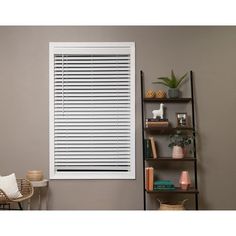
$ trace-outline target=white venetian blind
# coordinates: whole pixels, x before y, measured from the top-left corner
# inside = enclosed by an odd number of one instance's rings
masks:
[[[103,43],[81,44],[73,45],[63,44],[63,47],[54,42],[55,50],[51,50],[51,62],[53,69],[50,74],[53,88],[53,94],[50,94],[53,104],[53,116],[51,120],[54,126],[50,128],[50,134],[53,132],[50,146],[52,149],[50,172],[52,178],[134,178],[134,139],[134,121],[134,45],[131,43],[115,43],[107,45]]]

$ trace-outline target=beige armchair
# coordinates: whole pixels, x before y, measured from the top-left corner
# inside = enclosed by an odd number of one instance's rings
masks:
[[[32,197],[34,192],[34,189],[30,181],[26,179],[20,178],[17,179],[17,183],[20,193],[21,191],[22,197],[14,199],[10,199],[4,192],[4,191],[0,189],[0,207],[3,209],[10,209],[11,203],[18,203],[20,210],[23,210],[21,203],[22,202]]]

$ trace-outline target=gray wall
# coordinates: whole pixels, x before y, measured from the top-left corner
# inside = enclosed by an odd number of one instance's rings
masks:
[[[142,178],[141,134],[140,90],[139,81],[139,72],[142,68],[145,74],[147,88],[156,77],[169,74],[172,67],[178,75],[190,70],[194,71],[196,94],[196,102],[199,144],[199,175],[200,205],[201,209],[236,209],[235,195],[236,161],[234,146],[236,138],[235,126],[236,104],[236,88],[235,84],[236,72],[235,68],[236,62],[236,27],[230,27],[0,27],[0,131],[0,148],[1,152],[0,163],[0,174],[5,175],[15,171],[17,176],[24,177],[28,169],[42,169],[48,178],[49,168],[48,122],[49,118],[48,105],[48,42],[53,41],[71,42],[82,41],[132,41],[136,42],[136,115],[137,119],[136,138],[136,180],[56,180],[50,181],[50,198],[49,205],[50,209],[117,209],[138,210],[143,209]]]

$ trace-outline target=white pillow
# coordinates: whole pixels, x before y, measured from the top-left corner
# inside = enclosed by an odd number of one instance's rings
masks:
[[[22,197],[22,195],[19,190],[17,185],[16,176],[15,178],[15,173],[12,174],[7,176],[0,176],[0,189],[1,189],[6,193],[9,198],[17,198]]]

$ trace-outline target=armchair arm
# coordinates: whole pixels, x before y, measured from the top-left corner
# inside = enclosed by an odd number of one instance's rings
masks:
[[[11,201],[8,197],[6,193],[1,189],[0,190],[0,204],[5,204],[10,202]]]

